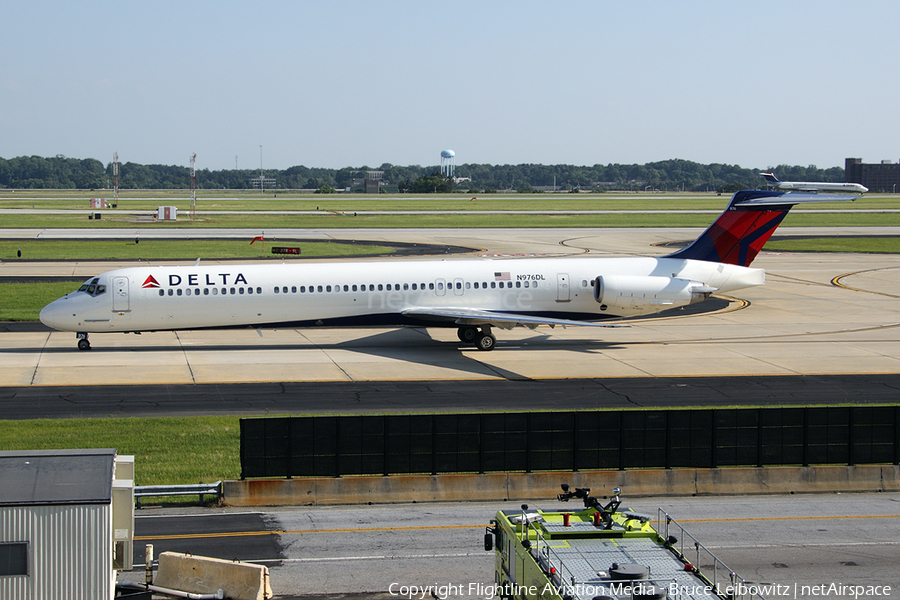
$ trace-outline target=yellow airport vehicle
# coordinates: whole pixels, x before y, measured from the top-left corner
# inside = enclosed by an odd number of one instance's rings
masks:
[[[620,488],[613,489],[613,497],[605,504],[591,495],[589,487],[572,490],[564,484],[557,500],[565,502],[573,498],[583,500],[584,508],[577,511],[530,510],[527,504],[519,510],[500,510],[487,529],[484,540],[485,551],[495,551],[495,587],[493,596],[503,598],[554,600],[711,600],[762,599],[768,585],[748,582],[736,574],[710,552],[664,511],[658,509],[656,529],[651,524],[652,516],[620,509]]]

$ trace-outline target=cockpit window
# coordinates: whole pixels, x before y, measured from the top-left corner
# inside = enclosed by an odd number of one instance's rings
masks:
[[[86,282],[78,288],[77,292],[83,292],[96,297],[106,292],[106,285],[99,284],[99,278],[94,278]]]

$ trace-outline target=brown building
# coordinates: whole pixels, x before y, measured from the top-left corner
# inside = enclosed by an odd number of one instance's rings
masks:
[[[900,183],[900,162],[883,161],[875,164],[863,164],[861,158],[845,158],[845,183],[858,183],[868,188],[871,192],[896,193]]]

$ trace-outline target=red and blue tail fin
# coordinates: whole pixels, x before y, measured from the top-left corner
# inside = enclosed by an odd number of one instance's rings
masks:
[[[750,190],[736,192],[727,208],[714,223],[689,246],[667,257],[726,263],[745,267],[749,266],[793,206],[798,203],[855,200],[858,196],[776,191]]]

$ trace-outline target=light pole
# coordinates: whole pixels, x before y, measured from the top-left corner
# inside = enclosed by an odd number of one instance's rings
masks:
[[[262,153],[262,145],[260,145],[260,183],[261,193],[264,193],[263,166]]]

